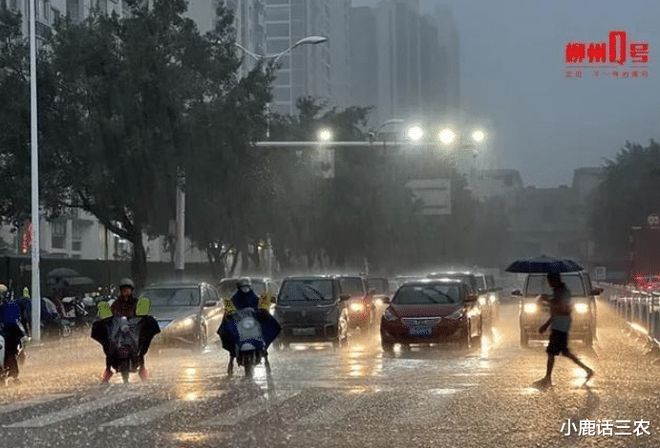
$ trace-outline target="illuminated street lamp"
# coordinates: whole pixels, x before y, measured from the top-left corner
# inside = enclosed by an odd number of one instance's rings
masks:
[[[441,143],[445,145],[450,145],[454,142],[456,138],[456,134],[452,129],[448,128],[444,128],[439,132],[438,137]]]
[[[320,129],[317,135],[318,140],[321,142],[328,142],[332,140],[333,138],[333,134],[331,130],[327,128],[322,128],[324,129]]]
[[[416,125],[414,125],[409,128],[407,132],[407,136],[410,141],[415,142],[420,142],[424,135],[424,131],[420,126]]]
[[[471,135],[472,139],[475,143],[482,143],[485,139],[486,136],[484,131],[480,129],[478,129],[473,131]]]

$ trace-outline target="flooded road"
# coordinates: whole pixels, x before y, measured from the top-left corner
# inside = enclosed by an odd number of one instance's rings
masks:
[[[23,370],[21,385],[2,389],[0,397],[0,438],[3,446],[116,447],[120,446],[189,447],[205,446],[258,447],[265,446],[310,447],[319,446],[498,447],[629,446],[656,447],[660,445],[660,402],[657,391],[660,368],[643,355],[639,345],[624,333],[624,324],[601,305],[599,339],[592,350],[575,342],[574,351],[597,371],[589,387],[582,386],[584,374],[565,359],[558,358],[553,388],[540,392],[530,385],[545,373],[545,353],[541,343],[522,350],[518,344],[517,305],[505,305],[499,322],[478,346],[466,350],[448,344],[434,347],[414,347],[387,355],[382,352],[377,333],[353,336],[348,347],[336,350],[326,345],[292,346],[290,350],[271,353],[271,376],[260,365],[251,381],[238,369],[232,378],[226,376],[226,354],[215,345],[200,354],[184,349],[152,349],[147,362],[152,379],[141,384],[136,374],[125,387],[116,374],[109,386],[98,385],[104,362],[100,347],[88,340],[74,340],[33,350]],[[563,435],[562,424],[584,420],[633,420],[648,419],[650,435],[590,436]]]

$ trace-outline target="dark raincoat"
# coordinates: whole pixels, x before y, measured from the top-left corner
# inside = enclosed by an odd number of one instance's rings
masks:
[[[113,306],[113,310],[115,316],[99,320],[93,323],[91,331],[91,338],[98,342],[102,345],[106,358],[106,366],[109,367],[114,363],[111,357],[111,346],[110,335],[112,330],[113,318],[118,317],[125,316],[129,318],[135,316],[135,306],[137,303],[137,299],[128,301],[133,305],[132,311],[126,312],[118,306]],[[139,316],[140,320],[137,327],[139,342],[139,357],[140,365],[143,365],[145,356],[153,339],[160,331],[158,323],[152,316],[147,315],[145,316]],[[117,303],[120,299],[118,298],[113,304]]]
[[[238,290],[231,299],[233,304],[236,309],[252,308],[257,310],[256,317],[261,326],[263,339],[265,344],[266,350],[280,333],[281,327],[275,318],[267,311],[259,308],[259,298],[251,289],[248,293]],[[217,332],[220,337],[223,348],[235,357],[235,351],[237,335],[236,327],[231,319],[231,315],[226,314]]]

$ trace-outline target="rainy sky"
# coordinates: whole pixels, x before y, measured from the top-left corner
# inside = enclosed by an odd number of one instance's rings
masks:
[[[567,0],[537,1],[519,0],[421,0],[422,10],[431,11],[436,3],[452,6],[460,38],[462,107],[471,114],[487,117],[493,140],[483,161],[488,167],[519,168],[526,184],[545,186],[570,184],[574,168],[581,166],[599,166],[604,158],[613,156],[626,140],[646,142],[651,138],[660,139],[660,31],[658,24],[660,4],[657,0],[587,0],[583,1]],[[567,79],[564,59],[564,47],[569,40],[606,41],[609,30],[625,29],[631,40],[646,40],[650,46],[649,79],[594,79],[591,71],[585,71],[582,79]],[[375,5],[380,0],[353,0],[353,6]]]

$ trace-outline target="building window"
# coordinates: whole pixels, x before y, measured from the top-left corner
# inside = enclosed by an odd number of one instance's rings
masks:
[[[290,19],[290,15],[288,5],[277,7],[272,7],[267,9],[267,21],[281,21],[288,22]]]
[[[51,249],[63,250],[65,249],[66,239],[66,220],[56,220],[51,223]]]
[[[72,235],[71,250],[74,252],[80,252],[82,249],[82,225],[81,221],[77,220],[72,220]]]
[[[266,32],[267,36],[271,36],[275,37],[284,36],[288,37],[290,31],[289,22],[285,23],[268,23],[266,28]]]

